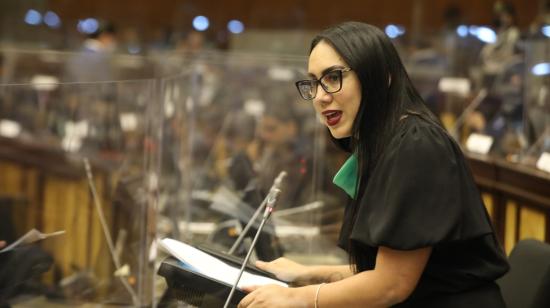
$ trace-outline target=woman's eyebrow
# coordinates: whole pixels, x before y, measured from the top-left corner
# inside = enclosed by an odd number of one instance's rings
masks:
[[[321,76],[325,75],[327,73],[336,69],[341,69],[345,67],[342,65],[333,65],[329,67],[324,69],[321,73]],[[311,78],[317,79],[316,75],[310,72],[308,74]]]

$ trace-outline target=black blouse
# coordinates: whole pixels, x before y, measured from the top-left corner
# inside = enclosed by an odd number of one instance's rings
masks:
[[[346,228],[345,222],[340,235],[339,246],[348,251],[349,245],[353,245],[354,249],[361,252],[359,263],[366,265],[358,271],[370,270],[375,267],[377,247],[382,246],[398,250],[410,250],[431,246],[432,252],[424,271],[413,294],[397,307],[463,307],[481,304],[485,307],[500,307],[504,305],[499,290],[493,281],[507,272],[509,268],[506,257],[496,239],[487,213],[460,148],[441,127],[416,115],[410,115],[401,121],[395,135],[369,178],[366,189],[360,200],[355,223],[352,228]],[[350,203],[346,208],[344,221],[351,222],[353,213]]]

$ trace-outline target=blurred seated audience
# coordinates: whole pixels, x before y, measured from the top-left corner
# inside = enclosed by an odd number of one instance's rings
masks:
[[[77,54],[68,60],[65,75],[63,79],[68,82],[82,82],[105,81],[114,79],[111,61],[111,55],[116,49],[117,44],[116,29],[114,25],[110,22],[100,21],[97,30],[87,36]]]
[[[493,80],[494,76],[502,72],[505,67],[513,58],[518,53],[517,44],[520,37],[520,32],[516,21],[517,17],[515,8],[511,3],[507,2],[497,1],[494,6],[495,24],[497,35],[496,42],[487,44],[483,48],[480,57],[481,57],[482,69],[484,76],[483,83],[491,85]]]
[[[21,201],[10,197],[0,196],[0,291],[0,307],[10,307],[10,301],[20,295],[43,294],[46,292],[46,288],[39,280],[41,274],[49,270],[53,263],[53,258],[36,244],[20,245],[8,251],[1,251],[16,240],[15,231],[12,219],[14,206],[21,206]]]
[[[313,140],[306,140],[301,133],[301,125],[305,122],[300,119],[292,104],[297,104],[295,99],[283,93],[271,93],[265,97],[266,109],[258,124],[258,136],[256,153],[255,168],[259,177],[259,186],[263,194],[267,193],[277,175],[282,171],[287,171],[287,176],[281,188],[282,192],[277,208],[286,208],[300,206],[310,201],[313,177],[311,150]]]
[[[529,27],[529,34],[531,37],[543,39],[547,39],[547,36],[544,35],[542,31],[542,27],[550,25],[550,0],[545,0],[542,4],[541,9],[535,18],[532,22]]]

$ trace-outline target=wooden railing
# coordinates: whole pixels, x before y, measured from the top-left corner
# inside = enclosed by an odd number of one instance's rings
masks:
[[[63,277],[73,274],[75,270],[90,269],[104,277],[112,274],[112,266],[103,234],[95,214],[91,197],[82,162],[71,158],[62,151],[33,142],[26,142],[19,140],[0,137],[0,196],[5,200],[19,200],[8,207],[12,217],[1,217],[0,220],[8,221],[14,230],[10,230],[18,237],[34,228],[46,233],[65,230],[65,234],[40,243],[41,247],[54,258],[57,269]],[[100,195],[108,222],[112,224],[114,214],[108,201],[109,175],[99,169],[94,181]]]
[[[507,253],[509,253],[517,241],[526,238],[533,238],[550,243],[550,174],[544,172],[528,166],[512,163],[500,158],[481,156],[473,154],[466,154],[476,182],[482,194],[484,201],[491,216],[497,233]]]

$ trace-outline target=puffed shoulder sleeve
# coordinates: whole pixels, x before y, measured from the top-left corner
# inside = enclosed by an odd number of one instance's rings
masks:
[[[378,163],[369,179],[367,187],[358,204],[357,219],[350,236],[352,240],[376,247],[383,246],[395,249],[407,250],[436,245],[443,242],[464,240],[491,233],[492,229],[487,218],[487,214],[460,149],[440,127],[421,120],[408,120],[390,143],[385,153]]]

